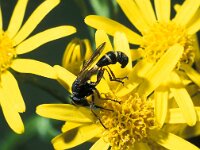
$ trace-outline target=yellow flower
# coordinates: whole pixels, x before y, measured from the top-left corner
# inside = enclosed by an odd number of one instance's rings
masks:
[[[149,0],[116,0],[129,20],[140,33],[139,34],[135,32],[115,21],[104,17],[92,15],[85,17],[85,23],[95,28],[104,30],[109,34],[113,36],[116,31],[120,31],[125,33],[130,43],[140,46],[137,50],[131,51],[133,61],[138,59],[142,60],[146,59],[150,64],[149,68],[144,68],[143,72],[140,72],[140,81],[136,75],[134,83],[143,82],[145,83],[140,86],[139,93],[146,91],[143,95],[148,95],[154,91],[151,89],[156,89],[153,95],[157,98],[155,103],[156,107],[156,116],[159,121],[161,126],[163,125],[167,112],[167,107],[175,107],[169,102],[174,99],[179,107],[180,107],[188,125],[193,126],[197,120],[193,103],[191,98],[185,87],[186,86],[184,82],[187,80],[191,80],[200,87],[200,74],[196,70],[192,68],[192,64],[196,66],[197,70],[199,70],[200,55],[197,41],[198,41],[194,35],[200,30],[200,20],[199,16],[200,12],[200,0],[185,0],[181,6],[176,6],[177,14],[170,20],[171,11],[170,6],[171,1],[154,0],[155,12],[151,3]],[[170,49],[176,44],[181,45],[183,52],[179,60],[176,65],[176,68],[169,74],[165,74],[158,73],[163,69],[157,65],[154,71],[151,67],[157,64],[158,60]],[[171,63],[172,58],[166,60],[162,63]],[[134,87],[139,84],[134,84],[134,86],[130,85],[126,85],[129,87]],[[153,74],[157,74],[157,78],[152,78]],[[152,84],[152,88],[148,87]]]
[[[28,0],[18,0],[10,20],[7,30],[3,31],[3,23],[1,11],[0,12],[0,67],[0,101],[1,107],[6,120],[11,129],[15,132],[19,134],[24,132],[24,126],[21,118],[19,114],[25,112],[25,104],[21,94],[16,80],[12,74],[12,70],[22,73],[30,73],[50,78],[57,78],[54,69],[49,65],[35,60],[29,59],[23,59],[18,57],[19,55],[27,53],[35,49],[43,44],[56,39],[64,37],[73,33],[76,31],[74,27],[70,26],[61,26],[49,29],[35,35],[31,37],[27,38],[32,32],[44,17],[55,7],[59,4],[60,0],[46,0],[39,6],[36,9],[31,15],[26,22],[22,25],[23,20]]]
[[[109,77],[105,75],[105,79],[101,80],[97,87],[102,96],[104,95],[108,98],[115,99],[116,101],[109,100],[95,99],[95,104],[104,108],[105,109],[94,110],[98,117],[95,116],[88,107],[75,106],[70,104],[45,104],[38,106],[36,112],[40,115],[49,118],[65,121],[66,122],[62,128],[62,133],[54,138],[52,142],[55,149],[69,149],[88,141],[95,142],[91,149],[92,150],[104,149],[105,150],[111,146],[112,149],[149,149],[159,145],[168,149],[198,149],[198,148],[176,135],[163,130],[158,126],[159,122],[157,122],[155,115],[154,98],[149,95],[146,97],[141,93],[138,92],[139,88],[134,88],[134,91],[124,88],[120,83],[116,83],[109,81]],[[124,52],[130,58],[128,65],[123,69],[117,64],[109,66],[117,77],[123,77],[127,75],[129,78],[123,80],[125,85],[134,86],[133,77],[128,75],[138,73],[139,68],[132,68],[131,56],[127,39],[123,33],[117,32],[114,37],[114,49],[112,46],[107,35],[101,30],[97,30],[96,35],[96,46],[100,45],[101,43],[106,42],[106,46],[102,55],[106,52],[113,49]],[[174,45],[160,59],[157,64],[158,66],[163,68],[162,73],[169,73],[175,66],[181,56],[183,50],[180,45]],[[70,93],[72,84],[77,77],[72,73],[60,66],[54,66],[58,74],[58,80]],[[167,123],[173,122],[173,123],[186,123],[183,117],[178,118],[176,117],[182,115],[179,108],[170,109],[165,121]],[[167,59],[171,58],[173,56],[172,63],[168,64],[162,63]],[[144,61],[143,61],[144,68],[150,65]],[[159,77],[156,75],[152,75],[152,79]],[[198,116],[200,115],[200,111],[197,107]],[[121,95],[120,93],[126,93],[125,95]],[[143,86],[144,82],[139,85]]]
[[[85,39],[81,40],[77,38],[75,38],[68,44],[64,53],[62,61],[62,66],[71,72],[76,75],[80,72],[80,67],[82,64],[84,60],[88,60],[92,53],[92,48],[90,43],[88,39]]]

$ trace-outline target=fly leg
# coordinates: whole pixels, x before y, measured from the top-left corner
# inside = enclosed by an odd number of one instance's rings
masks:
[[[115,102],[119,102],[114,99],[113,100],[108,98],[101,97],[101,95],[97,89],[95,88],[94,87],[93,92],[95,92],[96,93],[99,99],[104,100],[110,100]],[[94,99],[94,93],[92,96],[92,104],[97,108],[110,111],[114,111],[113,110],[105,108],[101,106],[95,104]]]
[[[99,84],[99,83],[103,77],[104,71],[106,71],[102,68],[101,67],[99,71],[98,69],[97,77],[97,81],[95,82],[91,82],[90,84],[94,86],[94,87]]]
[[[120,102],[115,99],[114,99],[107,97],[102,97],[99,91],[95,88],[94,89],[94,90],[97,95],[99,99],[104,100],[108,100],[120,103]]]
[[[120,80],[122,80],[126,78],[126,79],[129,77],[126,76],[121,78],[117,78],[113,72],[109,67],[108,65],[107,67],[108,69],[103,68],[105,69],[103,70],[106,70],[109,76],[110,80],[110,81],[114,81],[122,83],[124,86],[124,82]]]
[[[98,81],[89,83],[94,86],[94,89],[93,88],[94,91],[100,99],[104,100],[108,100],[116,102],[117,102],[119,103],[120,102],[115,99],[110,98],[106,97],[102,97],[98,90],[95,88],[95,86],[99,84],[99,83],[103,77],[103,75],[105,71],[106,70],[107,72],[109,71],[105,69],[106,68],[100,68],[100,69],[97,74],[97,80]],[[110,74],[109,73],[110,78],[112,78]],[[121,81],[120,81],[120,82],[124,83]],[[115,81],[117,80],[112,80]]]
[[[100,117],[96,114],[94,110],[95,108],[99,108],[104,109],[104,108],[100,106],[96,106],[94,103],[94,95],[92,95],[92,101],[90,105],[90,109],[91,111],[94,115],[99,121],[104,128],[107,129],[109,128],[105,127],[105,126],[102,122]]]

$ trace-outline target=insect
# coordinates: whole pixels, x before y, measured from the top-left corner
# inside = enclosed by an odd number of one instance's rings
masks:
[[[75,80],[72,85],[72,93],[71,100],[72,98],[72,103],[76,105],[86,106],[90,106],[91,110],[97,118],[98,118],[96,114],[93,112],[93,108],[95,107],[104,109],[103,108],[94,104],[94,93],[96,93],[97,94],[99,98],[101,98],[100,94],[96,87],[99,83],[103,77],[104,72],[107,71],[108,74],[111,81],[115,81],[119,82],[123,84],[122,78],[123,79],[128,77],[120,78],[116,78],[114,74],[110,68],[107,66],[111,64],[116,64],[117,62],[121,64],[121,68],[124,68],[128,63],[128,58],[123,52],[117,51],[110,51],[103,55],[93,67],[91,66],[101,53],[104,48],[106,43],[104,42],[95,50],[93,54],[88,61],[85,62],[82,69]],[[96,82],[94,82],[90,81],[91,76],[93,75],[96,74],[97,78]],[[92,101],[89,103],[85,98],[89,96],[92,96]],[[107,68],[103,67],[106,66]]]

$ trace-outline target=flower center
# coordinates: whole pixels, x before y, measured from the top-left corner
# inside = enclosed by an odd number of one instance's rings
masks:
[[[1,31],[0,36],[0,72],[3,72],[9,68],[12,62],[12,61],[16,56],[16,51],[14,47],[13,48],[12,40],[7,36],[5,32]]]
[[[154,62],[158,60],[166,51],[168,48],[177,43],[183,46],[184,48],[184,52],[181,58],[179,63],[183,62],[188,64],[192,64],[194,61],[195,53],[193,45],[194,41],[192,37],[189,35],[187,33],[186,29],[182,26],[180,26],[171,21],[172,22],[166,23],[155,23],[147,32],[143,33],[143,43],[142,43],[140,48],[142,48],[144,50],[145,54],[144,54],[147,59]]]
[[[109,142],[112,147],[112,149],[118,149],[123,150],[130,149],[134,146],[134,142],[144,140],[148,135],[148,131],[155,128],[154,109],[151,101],[147,101],[143,99],[141,99],[136,93],[133,97],[132,95],[127,99],[129,100],[121,101],[120,103],[116,102],[113,101],[104,103],[104,107],[112,110],[114,111],[103,110],[102,109],[100,113],[101,117],[100,117],[103,124],[107,129],[105,132],[104,136],[106,141]]]

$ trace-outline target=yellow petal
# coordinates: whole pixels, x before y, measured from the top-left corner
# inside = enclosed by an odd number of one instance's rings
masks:
[[[79,73],[84,60],[88,60],[91,56],[93,52],[91,45],[88,39],[83,39],[83,40],[76,38],[75,38],[69,42],[67,46],[63,55],[62,64],[62,66],[68,70],[69,71],[76,75],[80,74]]]
[[[176,150],[182,150],[180,149],[187,150],[185,149],[190,150],[199,150],[199,148],[198,148],[194,145],[180,137],[175,135],[176,134],[168,133],[164,132],[160,130],[161,131],[157,131],[153,130],[154,131],[150,131],[150,138],[155,141],[155,142],[159,144],[167,149]]]
[[[181,6],[180,4],[175,4],[173,7],[176,12],[176,13],[180,10]]]
[[[184,117],[181,109],[179,108],[172,108],[170,109],[169,109],[165,122],[171,124],[186,123],[186,121]],[[200,120],[200,107],[195,107],[195,109],[197,116],[199,122]]]
[[[187,24],[192,18],[198,9],[200,4],[200,1],[198,0],[186,0],[181,7],[177,13],[174,19],[173,20],[178,24],[183,25],[181,26],[186,26]]]
[[[114,36],[114,35],[116,31],[123,32],[125,33],[130,43],[135,44],[140,44],[142,40],[140,35],[139,35],[132,31],[130,29],[115,21],[101,16],[90,15],[85,18],[85,23],[90,26],[96,29],[99,29],[107,31],[105,32],[107,33],[113,36]]]
[[[63,131],[61,132],[66,132],[70,130],[81,126],[84,125],[83,123],[71,122],[68,121],[63,125],[61,130]]]
[[[144,81],[141,85],[138,90],[139,94],[146,96],[147,96],[152,93],[154,89],[156,89],[159,85],[170,73],[174,68],[182,55],[183,51],[183,47],[178,44],[173,45],[175,46],[170,47],[167,51],[159,60],[150,70],[145,76]]]
[[[94,116],[90,110],[90,109],[84,107],[80,107],[69,104],[42,104],[44,105],[39,105],[36,109],[36,113],[44,117],[50,118],[63,121],[69,121],[73,122],[82,123],[92,122],[94,118]]]
[[[57,80],[60,81],[58,82],[64,86],[62,87],[66,87],[64,88],[71,93],[72,93],[71,89],[73,82],[76,80],[76,76],[64,68],[60,66],[56,65],[55,64],[54,68],[57,74]]]
[[[123,80],[125,81],[124,85],[122,85],[120,84],[117,88],[115,94],[116,92],[116,96],[120,97],[124,96],[129,93],[139,85],[143,80],[143,79],[149,70],[153,65],[153,63],[150,63],[145,60],[140,60],[142,61],[139,61],[129,73],[128,75],[128,79],[127,80]]]
[[[190,66],[186,64],[183,64],[182,62],[181,66],[181,70],[182,68],[192,81],[200,87],[200,73],[195,70]]]
[[[138,59],[142,58],[142,57],[144,53],[144,51],[140,49],[131,49],[130,51],[131,55],[131,59],[132,61],[136,61]]]
[[[110,87],[105,79],[101,79],[101,80],[97,86],[96,87],[100,93],[109,93],[110,92],[110,88],[113,88],[111,87]]]
[[[80,45],[76,45],[74,49],[74,52],[72,56],[71,55],[72,59],[71,57],[72,61],[76,61],[81,60],[82,57],[80,56],[82,56],[80,52],[82,51],[82,48],[81,50]],[[81,51],[79,51],[80,49]]]
[[[50,11],[60,3],[60,0],[47,0],[45,1],[36,9],[35,10],[31,15],[29,18],[22,27],[14,38],[13,40],[15,41],[14,46],[18,45],[20,43],[26,38],[29,36],[29,35],[41,21]]]
[[[124,53],[128,56],[129,60],[128,64],[127,65],[123,70],[124,75],[121,76],[123,76],[127,74],[128,71],[129,72],[132,68],[132,63],[130,50],[128,41],[125,34],[121,32],[116,32],[114,38],[114,47],[115,51],[120,51]],[[126,73],[124,73],[125,71]]]
[[[102,43],[106,42],[105,46],[100,55],[99,55],[97,60],[93,62],[93,67],[97,62],[97,61],[109,51],[113,50],[113,48],[110,41],[108,36],[104,30],[97,30],[95,34],[95,38],[96,48],[98,48]]]
[[[188,34],[192,35],[193,34],[197,33],[200,29],[200,18],[197,18],[199,19],[195,21],[188,29]]]
[[[101,138],[96,142],[94,143],[90,149],[91,150],[108,150],[110,145],[108,144],[110,143],[106,143],[103,138]]]
[[[69,42],[67,46],[63,55],[62,64],[62,66],[68,70],[69,71],[76,75],[80,72],[80,68],[83,63],[83,61],[85,58],[84,56],[88,48],[86,46],[84,41],[80,39],[76,38],[75,38]]]
[[[49,65],[45,63],[38,61],[30,59],[15,59],[12,64],[11,68],[18,72],[23,73],[29,73],[45,77],[49,78],[56,79],[56,73],[54,69]]]
[[[157,121],[160,128],[162,127],[165,121],[167,115],[168,105],[168,89],[165,87],[160,87],[156,89],[154,93],[155,99],[154,97],[155,101],[155,116]]]
[[[151,150],[151,149],[147,143],[137,142],[136,143],[135,141],[133,150]]]
[[[147,0],[135,0],[136,4],[140,10],[142,15],[142,16],[149,25],[151,25],[156,22],[156,19],[155,14],[153,8],[151,4],[151,1]]]
[[[6,92],[5,94],[4,89],[0,88],[0,98],[1,96],[0,101],[1,107],[6,120],[11,129],[18,134],[22,134],[24,131],[24,126],[21,118],[19,114],[13,105],[12,105],[13,103],[9,101],[9,99],[7,97]]]
[[[188,125],[192,126],[195,125],[196,121],[197,121],[196,114],[192,100],[186,89],[184,87],[180,78],[175,72],[171,72],[170,78],[173,85],[171,86],[170,87],[170,91],[171,91],[173,96],[174,96],[176,102],[180,108],[186,121]]]
[[[143,17],[141,12],[139,8],[137,7],[136,3],[132,0],[125,0],[127,1],[121,0],[117,0],[117,2],[120,6],[123,11],[132,24],[141,32],[143,32],[149,28],[148,24],[147,23]]]
[[[11,21],[10,19],[9,25],[7,31],[10,38],[13,38],[16,34],[20,28],[22,24],[25,12],[27,6],[28,0],[18,0],[18,1],[12,14]]]
[[[200,8],[199,8],[196,13],[190,21],[187,26],[188,34],[192,35],[199,31],[200,29]]]
[[[12,107],[15,107],[16,111],[19,112],[25,112],[25,104],[23,99],[17,82],[13,75],[8,71],[4,71],[6,72],[2,73],[1,78],[1,84],[3,88],[6,95],[10,102],[12,102]],[[11,93],[12,90],[12,95]]]
[[[69,64],[74,62],[71,58],[74,52],[74,50],[77,45],[80,47],[79,45],[81,42],[81,40],[77,38],[74,38],[71,42],[70,40],[70,44],[69,42],[68,44],[63,55],[62,64],[63,67],[66,68],[67,68]],[[81,51],[79,50],[78,50],[79,52]]]
[[[169,22],[170,18],[170,13],[171,9],[170,11],[171,0],[154,0],[155,6],[156,14],[158,21],[163,22]]]
[[[71,57],[72,61],[79,60],[81,59],[81,53],[77,50],[80,50],[80,45],[76,45],[74,49],[74,53]]]
[[[2,13],[1,6],[0,8],[0,30],[3,30],[3,22]]]
[[[103,53],[102,56],[107,52],[111,50],[113,50],[113,48],[111,44],[108,36],[104,30],[97,30],[95,33],[95,38],[96,48],[102,44],[102,43],[106,42],[106,44],[102,53]]]
[[[86,49],[85,59],[88,60],[92,54],[93,52],[91,45],[88,39],[84,39],[83,41],[85,45]]]
[[[195,109],[197,116],[199,122],[200,120],[200,107],[195,107]]]
[[[199,73],[200,71],[200,49],[197,35],[193,35],[194,41],[195,39],[194,46],[193,45],[195,52],[195,57],[194,60],[195,58],[195,63],[196,69]]]
[[[184,117],[180,108],[173,108],[169,109],[165,122],[171,124],[186,123],[186,121]]]
[[[78,128],[69,131],[65,133],[59,135],[52,140],[53,145],[55,149],[69,149],[76,146],[81,144],[91,139],[102,132],[102,127],[95,124],[90,124],[92,125],[84,126],[83,126],[77,129]]]
[[[76,29],[74,27],[70,26],[61,26],[53,28],[52,28],[39,33],[31,37],[19,44],[16,48],[17,54],[22,54],[27,53],[46,43],[63,37],[70,35],[76,32]]]

